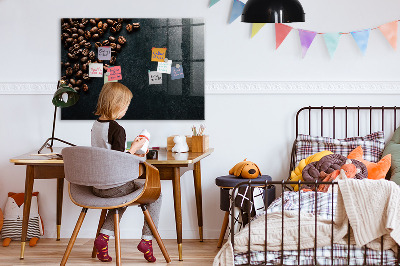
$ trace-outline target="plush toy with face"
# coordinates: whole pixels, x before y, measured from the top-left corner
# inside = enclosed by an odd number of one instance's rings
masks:
[[[240,176],[241,177],[251,179],[256,178],[261,175],[261,173],[258,166],[254,163],[250,161],[247,161],[247,157],[244,161],[237,163],[229,172],[230,175],[234,175],[238,177]]]

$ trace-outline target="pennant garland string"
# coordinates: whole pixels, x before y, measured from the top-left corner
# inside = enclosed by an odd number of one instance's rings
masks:
[[[241,16],[243,10],[245,5],[244,3],[238,0],[234,0],[233,3],[231,14],[230,18],[229,23],[231,23],[235,20],[240,16]]]
[[[211,7],[215,4],[221,0],[210,0],[209,7]]]

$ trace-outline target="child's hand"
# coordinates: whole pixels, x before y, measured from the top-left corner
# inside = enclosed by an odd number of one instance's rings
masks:
[[[132,142],[131,147],[129,150],[129,151],[131,154],[135,154],[136,152],[137,151],[144,145],[147,140],[144,138],[142,138],[136,137],[134,141]]]

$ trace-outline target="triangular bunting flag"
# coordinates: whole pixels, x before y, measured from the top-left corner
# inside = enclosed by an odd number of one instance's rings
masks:
[[[292,29],[293,28],[284,24],[279,23],[275,23],[276,41],[276,49],[278,49],[278,48],[290,32]]]
[[[235,20],[240,16],[241,16],[243,10],[245,5],[244,3],[238,0],[233,0],[233,4],[230,18],[229,23],[231,23]]]
[[[378,27],[383,34],[386,38],[393,48],[395,51],[397,47],[397,37],[398,25],[398,21],[392,21],[394,22],[387,23]]]
[[[301,41],[302,51],[302,57],[304,58],[307,52],[315,37],[317,33],[317,32],[310,31],[299,29],[300,43]]]
[[[325,33],[323,35],[327,48],[331,58],[333,57],[335,51],[336,51],[339,41],[340,38],[342,34],[338,33]]]
[[[252,26],[252,33],[251,38],[253,38],[266,23],[253,23]]]
[[[215,4],[221,0],[210,0],[209,8],[210,7],[211,7]]]
[[[353,37],[360,49],[363,55],[365,54],[368,44],[369,37],[370,33],[370,29],[365,29],[367,30],[357,31],[351,32],[351,33]]]

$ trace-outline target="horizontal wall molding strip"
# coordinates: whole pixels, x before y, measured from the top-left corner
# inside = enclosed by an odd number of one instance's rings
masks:
[[[326,81],[322,82],[310,81],[275,81],[271,82],[265,81],[261,82],[231,81],[211,81],[206,83],[205,94],[266,94],[400,94],[400,81],[369,81]],[[16,83],[0,83],[0,94],[54,94],[57,83]]]

